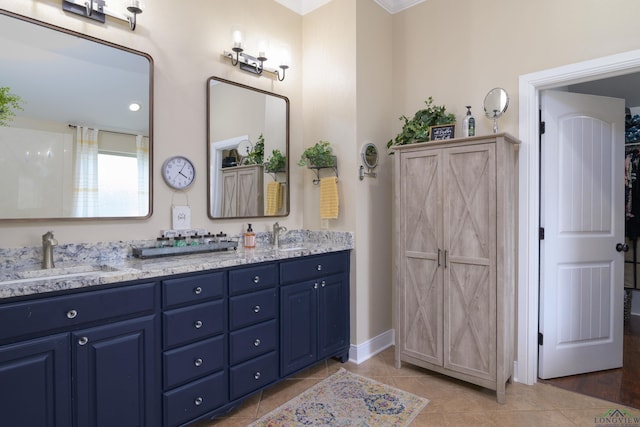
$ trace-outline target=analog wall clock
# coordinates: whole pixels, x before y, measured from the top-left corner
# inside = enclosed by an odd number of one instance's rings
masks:
[[[195,168],[192,162],[184,156],[174,156],[169,158],[163,163],[161,172],[163,178],[168,186],[177,190],[184,190],[192,184],[195,178]]]

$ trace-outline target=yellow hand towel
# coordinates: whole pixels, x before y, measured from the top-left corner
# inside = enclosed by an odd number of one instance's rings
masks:
[[[320,215],[321,219],[337,219],[339,210],[338,187],[337,185],[338,179],[337,177],[328,177],[320,179]]]
[[[281,196],[282,198],[281,186],[279,182],[274,182],[267,183],[266,206],[265,215],[277,215],[277,214],[281,207],[282,203]]]

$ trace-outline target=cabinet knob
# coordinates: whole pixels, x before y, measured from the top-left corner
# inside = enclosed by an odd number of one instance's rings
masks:
[[[197,406],[199,406],[203,403],[203,399],[202,397],[198,397],[194,400],[194,404]]]
[[[254,379],[257,380],[259,380],[260,376],[261,378],[261,374],[258,370],[254,375]]]
[[[314,283],[314,289],[318,289],[318,283],[316,283],[318,282]]]
[[[194,288],[194,294],[199,295],[202,293],[202,288],[198,286],[199,287]]]
[[[323,289],[326,285],[326,281],[323,280],[321,283],[321,287],[323,287]]]
[[[198,367],[202,366],[203,362],[203,359],[201,358],[197,358],[196,360],[195,358],[194,364],[197,368]]]
[[[254,344],[255,347],[257,347],[261,344],[261,340],[258,338],[259,339],[255,339]]]
[[[260,280],[260,278],[257,274],[253,279],[253,282],[256,284],[258,284]]]
[[[67,312],[66,315],[68,319],[74,319],[77,315],[78,314],[76,310],[72,309]]]
[[[199,329],[203,326],[203,322],[199,320],[198,320],[194,323],[194,327],[197,329]]]
[[[253,309],[254,313],[258,313],[260,311],[261,307],[259,305],[255,305]]]
[[[81,346],[83,346],[87,344],[89,340],[88,341],[88,337],[84,336],[78,339],[78,344]]]
[[[322,270],[322,266],[323,265],[319,264],[317,266],[317,271],[321,271]]]

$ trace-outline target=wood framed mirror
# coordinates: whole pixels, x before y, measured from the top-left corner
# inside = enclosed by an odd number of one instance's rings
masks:
[[[153,61],[149,55],[0,9],[0,68],[2,76],[0,85],[20,98],[20,106],[6,126],[0,126],[0,178],[3,188],[3,196],[0,200],[0,221],[103,219],[146,219],[152,214],[153,78]]]
[[[208,214],[211,219],[230,218],[280,217],[289,215],[289,101],[286,97],[216,77],[210,77],[207,82],[207,120],[208,186]]]

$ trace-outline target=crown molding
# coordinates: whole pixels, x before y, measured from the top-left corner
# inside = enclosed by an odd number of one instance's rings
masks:
[[[274,0],[277,2],[300,15],[304,15],[326,4],[332,0]],[[426,0],[373,0],[389,13],[394,14],[409,8]]]
[[[389,13],[394,14],[409,8],[420,3],[424,2],[426,0],[373,0]]]

